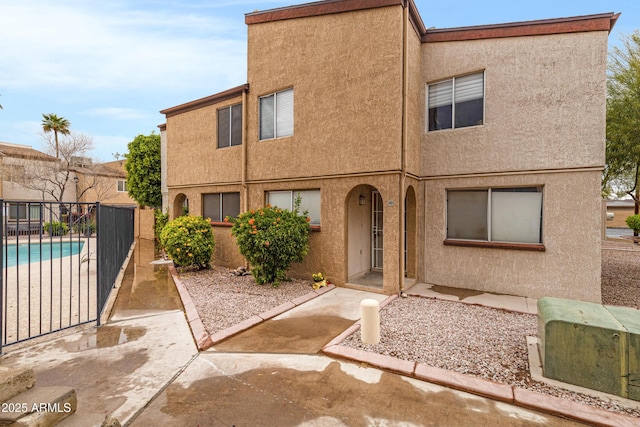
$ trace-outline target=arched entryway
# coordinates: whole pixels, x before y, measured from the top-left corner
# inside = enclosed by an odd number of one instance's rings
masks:
[[[375,187],[368,185],[360,185],[351,190],[346,199],[347,225],[347,283],[368,286],[382,289],[383,285],[384,255],[383,246],[384,238],[384,209],[381,195]]]
[[[417,200],[415,191],[413,187],[409,186],[406,191],[405,198],[405,223],[404,247],[405,255],[404,259],[405,269],[405,277],[415,279],[417,276]]]
[[[189,204],[187,196],[183,193],[179,193],[174,199],[173,208],[173,219],[189,213]]]

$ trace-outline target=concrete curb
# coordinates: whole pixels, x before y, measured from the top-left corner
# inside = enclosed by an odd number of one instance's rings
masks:
[[[488,380],[409,361],[334,344],[332,340],[322,351],[326,355],[365,364],[384,370],[488,398],[494,400],[508,403],[545,413],[563,417],[590,425],[605,427],[629,427],[638,425],[638,419],[560,398]],[[356,328],[343,338],[354,332]]]
[[[172,265],[169,265],[169,272],[181,299],[185,312],[186,317],[196,345],[199,351],[205,350],[213,345],[210,337],[207,333],[205,328],[198,314],[194,304],[186,288],[179,278],[176,268]]]
[[[209,337],[213,345],[217,344],[235,335],[274,317],[307,302],[316,298],[325,293],[335,289],[335,285],[331,284],[326,287],[317,290],[313,290],[306,294],[265,312],[259,314],[238,324],[217,332]]]
[[[180,279],[175,266],[169,264],[169,271],[180,296],[193,337],[199,351],[204,351],[221,342],[235,335],[261,323],[298,306],[334,289],[336,285],[330,284],[317,290],[313,290],[306,294],[272,309],[254,316],[228,328],[217,332],[212,335],[208,334],[192,300],[186,288]]]
[[[489,380],[442,369],[420,363],[408,361],[389,356],[369,352],[340,345],[341,342],[360,328],[361,323],[357,322],[323,347],[321,352],[329,356],[366,364],[370,366],[454,389],[549,414],[563,417],[590,425],[605,427],[629,427],[638,425],[638,418],[611,412],[598,408]],[[394,294],[380,304],[381,309],[398,297]]]

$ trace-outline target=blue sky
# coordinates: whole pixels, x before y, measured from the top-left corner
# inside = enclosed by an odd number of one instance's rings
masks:
[[[27,145],[44,150],[41,126],[42,114],[54,113],[71,121],[71,131],[83,133],[93,138],[96,148],[90,155],[104,161],[113,160],[113,153],[126,153],[128,143],[139,134],[149,134],[165,121],[159,110],[213,94],[246,82],[246,38],[245,13],[302,3],[294,0],[269,1],[265,0],[116,0],[101,2],[86,0],[0,0],[0,112],[0,141]],[[563,17],[608,12],[623,12],[610,37],[610,44],[617,44],[621,36],[640,28],[640,0],[483,0],[414,0],[426,26],[442,28]]]

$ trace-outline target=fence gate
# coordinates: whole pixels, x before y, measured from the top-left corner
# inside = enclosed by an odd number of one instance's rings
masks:
[[[98,321],[116,277],[133,241],[134,209],[105,206],[95,203],[66,203],[35,201],[8,201],[0,199],[0,223],[2,231],[2,244],[0,248],[0,355],[4,346],[17,343],[86,323]]]

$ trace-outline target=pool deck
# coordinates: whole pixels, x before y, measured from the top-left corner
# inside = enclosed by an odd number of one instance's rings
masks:
[[[95,237],[88,238],[75,236],[66,236],[60,240],[55,238],[43,240],[43,243],[56,242],[85,242],[80,253],[69,256],[5,267],[2,279],[7,291],[3,303],[3,328],[6,335],[2,337],[4,345],[24,340],[30,337],[44,334],[95,318],[97,311],[97,298],[96,291],[97,273],[96,256],[97,242]],[[34,239],[21,238],[8,240],[8,244],[34,242]]]

